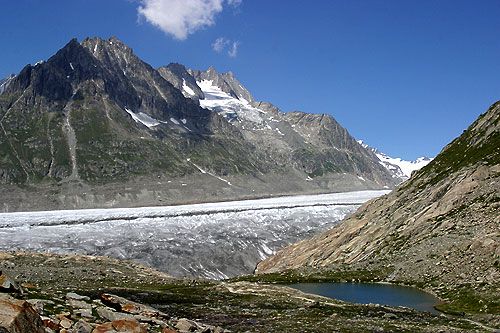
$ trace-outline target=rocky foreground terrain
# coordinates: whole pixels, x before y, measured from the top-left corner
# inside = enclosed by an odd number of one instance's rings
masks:
[[[404,308],[391,308],[373,304],[369,305],[351,304],[303,293],[279,284],[250,282],[251,277],[219,282],[203,280],[178,280],[134,263],[101,257],[65,256],[46,254],[14,253],[1,253],[0,258],[0,268],[4,274],[0,276],[0,331],[13,333],[54,332],[110,332],[207,332],[449,332],[489,332],[488,328],[478,323],[455,316],[445,315],[435,315]]]
[[[500,103],[497,102],[474,122],[463,134],[448,145],[433,161],[388,195],[372,200],[359,209],[355,214],[327,232],[287,247],[258,265],[258,273],[306,271],[320,271],[327,275],[334,271],[370,272],[380,280],[419,286],[434,293],[447,302],[438,308],[446,312],[462,313],[500,328],[500,120]]]

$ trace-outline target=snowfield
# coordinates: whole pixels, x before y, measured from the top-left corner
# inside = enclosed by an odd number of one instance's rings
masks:
[[[359,205],[372,198],[385,194],[390,191],[361,191],[355,192],[300,196],[175,206],[111,209],[70,210],[60,211],[9,213],[0,214],[0,251],[20,250],[61,253],[77,253],[93,255],[105,255],[121,259],[132,259],[178,277],[201,277],[217,279],[252,273],[256,264],[284,246],[322,231],[334,225],[347,215],[355,211]]]

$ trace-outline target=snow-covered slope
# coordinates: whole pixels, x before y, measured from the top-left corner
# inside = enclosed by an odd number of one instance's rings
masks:
[[[412,172],[418,170],[428,164],[432,159],[427,157],[420,157],[413,161],[407,161],[400,158],[394,158],[379,152],[375,154],[381,161],[383,164],[389,170],[395,166],[399,167],[399,168],[405,176],[409,178]]]
[[[371,147],[365,143],[361,140],[357,140],[363,147],[371,150],[377,157],[380,161],[380,164],[384,166],[388,170],[396,177],[400,178],[403,180],[410,178],[412,172],[420,169],[429,163],[433,159],[426,157],[420,157],[413,161],[409,161],[398,158],[391,157],[375,148]]]
[[[205,98],[199,101],[201,106],[210,110],[215,111],[222,115],[231,122],[231,121],[244,119],[257,124],[261,124],[263,121],[261,115],[266,112],[250,105],[250,102],[241,97],[239,98],[234,97],[223,91],[213,83],[213,80],[196,81],[203,93]]]

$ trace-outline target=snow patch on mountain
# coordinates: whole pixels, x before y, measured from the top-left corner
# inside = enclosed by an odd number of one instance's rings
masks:
[[[394,158],[380,152],[375,154],[380,160],[385,167],[389,170],[395,165],[398,166],[405,176],[409,178],[412,172],[420,169],[429,163],[432,159],[425,157],[420,157],[413,161],[407,161],[400,158]]]
[[[241,118],[259,124],[263,122],[261,115],[266,112],[251,106],[250,102],[241,97],[238,99],[221,90],[218,86],[214,85],[212,80],[203,80],[201,81],[197,81],[197,84],[201,89],[204,94],[205,98],[200,100],[200,106],[220,114],[230,121],[234,121]]]
[[[420,169],[432,161],[432,158],[424,157],[420,157],[413,161],[409,161],[398,158],[391,157],[375,148],[368,145],[361,140],[356,141],[365,148],[370,150],[376,155],[380,162],[379,163],[392,173],[393,173],[393,177],[398,177],[403,179],[407,179],[411,177],[412,172]]]
[[[130,114],[134,121],[141,123],[149,128],[152,128],[159,125],[160,123],[158,120],[146,114],[141,112],[137,113],[135,113],[131,110],[125,107],[125,111],[129,114]]]
[[[186,83],[185,79],[183,77],[182,81],[183,83],[182,87],[183,91],[182,91],[185,96],[185,97],[189,97],[188,98],[196,95],[196,94]],[[187,96],[186,95],[187,93]]]

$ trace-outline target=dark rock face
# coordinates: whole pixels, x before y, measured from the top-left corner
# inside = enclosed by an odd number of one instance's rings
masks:
[[[182,64],[172,63],[167,66],[161,67],[157,69],[161,76],[183,93],[185,97],[199,99],[203,99],[204,95],[202,91],[198,85],[197,86],[196,80],[187,70]]]
[[[210,68],[206,71],[188,70],[180,64],[171,64],[156,70],[136,56],[131,49],[114,37],[109,39],[88,38],[79,43],[75,38],[45,62],[26,66],[18,75],[3,82],[0,98],[0,185],[42,185],[50,192],[55,184],[76,181],[88,191],[96,191],[96,185],[102,185],[101,193],[93,192],[93,197],[109,192],[105,184],[129,182],[132,193],[127,199],[132,205],[138,193],[150,190],[151,184],[156,184],[158,177],[173,179],[201,174],[208,178],[231,177],[232,181],[224,179],[212,196],[238,197],[288,193],[321,192],[337,190],[390,187],[397,183],[376,161],[372,154],[355,143],[354,139],[330,116],[299,113],[284,114],[270,103],[256,101],[231,72],[221,74]],[[202,107],[205,94],[196,82],[208,81],[239,103],[234,107],[239,116],[230,118],[229,112]],[[289,178],[291,186],[285,190],[272,190],[283,186],[267,184],[265,190],[257,191],[265,179]],[[74,195],[58,189],[61,198]],[[248,120],[248,111],[261,120]],[[12,202],[0,202],[9,211]],[[173,196],[184,197],[175,190]],[[63,198],[54,206],[63,205]]]

